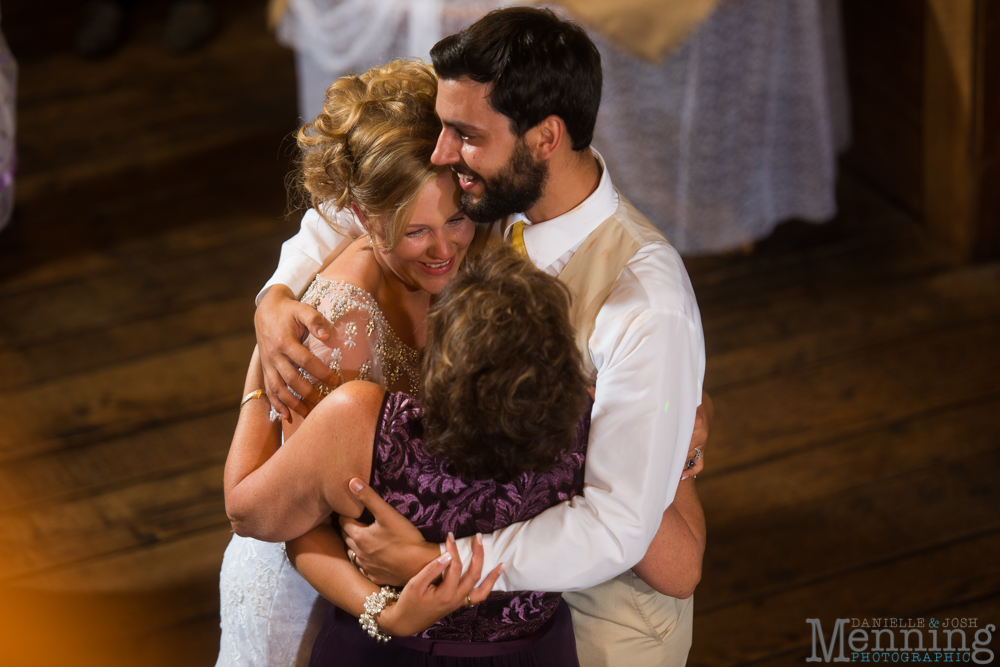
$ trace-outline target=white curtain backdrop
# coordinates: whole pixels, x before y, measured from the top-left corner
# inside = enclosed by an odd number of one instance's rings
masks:
[[[848,141],[847,97],[837,0],[726,0],[663,64],[648,63],[626,54],[598,35],[593,35],[604,60],[604,91],[594,144],[607,161],[615,185],[664,232],[677,250],[688,255],[730,251],[768,236],[777,223],[794,217],[821,223],[835,215],[834,187],[837,153]],[[326,87],[338,76],[403,56],[427,57],[430,48],[441,36],[453,33],[502,3],[488,0],[292,0],[278,37],[296,50],[301,118],[311,119],[319,112]]]
[[[663,65],[647,64],[623,53],[596,36],[604,64],[604,93],[594,145],[604,155],[617,187],[662,230],[680,253],[705,254],[731,250],[768,236],[778,222],[794,218],[818,222],[829,220],[835,213],[836,154],[848,141],[847,93],[840,37],[838,5],[832,0],[743,0],[724,2]]]
[[[504,4],[493,0],[290,0],[289,8],[278,28],[278,40],[296,51],[300,120],[311,120],[321,111],[326,89],[334,79],[348,73],[360,73],[371,67],[401,57],[418,57],[428,62],[430,48],[444,36],[459,31],[489,11]]]

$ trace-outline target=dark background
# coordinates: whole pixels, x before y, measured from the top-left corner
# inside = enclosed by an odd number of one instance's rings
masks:
[[[76,0],[22,0],[3,3],[2,29],[19,63],[17,213],[0,237],[0,665],[211,665],[218,649],[218,567],[230,534],[222,500],[222,471],[250,352],[254,296],[276,264],[280,243],[297,229],[284,192],[297,122],[293,58],[264,28],[264,3],[221,0],[221,33],[204,51],[183,58],[168,57],[159,43],[167,2],[155,0],[137,5],[126,46],[106,61],[84,62],[70,48],[84,4]],[[844,0],[855,143],[842,161],[838,218],[825,226],[788,223],[750,253],[688,260],[703,316],[708,353],[706,385],[717,406],[705,473],[697,480],[709,522],[709,547],[697,601],[692,665],[799,664],[809,652],[809,618],[820,618],[828,632],[837,617],[959,616],[1000,623],[1000,504],[994,481],[1000,471],[1000,266],[997,257],[997,1],[955,0],[959,17],[936,14],[935,2]],[[947,28],[967,27],[969,59],[958,59]]]

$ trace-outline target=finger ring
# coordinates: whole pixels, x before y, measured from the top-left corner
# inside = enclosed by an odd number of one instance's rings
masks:
[[[353,567],[358,567],[357,560],[357,554],[352,550],[348,550],[348,556],[350,561]]]
[[[700,448],[694,447],[696,453],[693,459],[691,460],[696,461],[697,461],[703,458],[703,452]]]
[[[466,602],[465,606],[470,607],[476,606],[474,605],[476,604],[472,602],[471,597],[472,596],[467,596]]]

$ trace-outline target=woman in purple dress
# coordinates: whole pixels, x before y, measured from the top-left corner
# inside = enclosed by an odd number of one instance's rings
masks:
[[[327,617],[313,651],[312,665],[578,665],[569,612],[559,594],[536,592],[490,593],[502,565],[477,588],[482,566],[482,547],[477,544],[470,569],[463,575],[453,538],[488,532],[526,519],[582,491],[589,413],[585,380],[568,315],[568,292],[558,281],[500,247],[486,252],[450,283],[429,313],[421,399],[364,382],[348,382],[323,399],[279,450],[279,430],[268,420],[265,402],[252,402],[242,411],[226,469],[227,509],[236,533],[271,540],[290,540],[288,552],[295,566],[318,591],[337,605]],[[447,543],[447,552],[428,565],[399,592],[373,585],[350,563],[338,532],[327,522],[332,514],[361,518],[363,509],[348,486],[363,480],[414,524],[426,540]],[[248,372],[245,393],[256,391],[263,382],[256,352]]]

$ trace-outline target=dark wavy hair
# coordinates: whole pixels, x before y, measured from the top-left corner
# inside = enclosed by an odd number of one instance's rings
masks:
[[[450,461],[462,477],[510,482],[525,471],[542,472],[551,468],[573,443],[580,418],[589,405],[585,376],[569,319],[569,292],[558,280],[542,272],[504,246],[487,249],[447,286],[429,312],[423,363],[424,444],[429,452]]]
[[[510,119],[513,132],[520,137],[551,114],[564,120],[574,151],[583,150],[591,144],[601,98],[602,74],[600,53],[583,28],[573,22],[561,20],[551,10],[526,7],[511,7],[492,11],[467,28],[438,42],[430,52],[435,71],[440,79],[452,80],[467,76],[475,82],[493,85],[488,98],[492,108]]]

